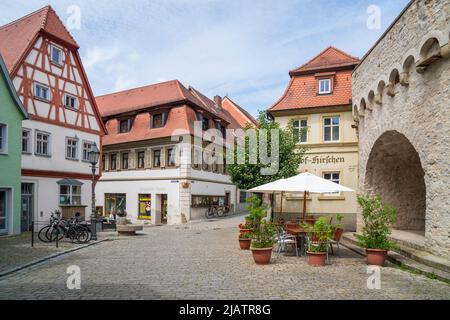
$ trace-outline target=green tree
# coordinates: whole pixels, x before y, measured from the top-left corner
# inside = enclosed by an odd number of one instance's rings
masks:
[[[258,128],[248,126],[245,130],[256,130],[256,137],[257,141],[256,145],[249,143],[251,139],[246,134],[245,141],[245,163],[241,164],[236,163],[238,148],[235,149],[234,162],[227,165],[227,171],[230,176],[232,181],[241,189],[248,189],[283,178],[287,178],[298,174],[299,166],[304,156],[305,148],[297,146],[298,136],[303,133],[293,127],[293,121],[290,121],[286,128],[281,128],[278,123],[269,119],[265,111],[260,111],[258,118],[259,124]],[[272,144],[271,129],[277,129],[277,133],[279,144],[279,152],[278,157],[279,165],[278,169],[274,174],[268,175],[262,174],[262,169],[270,167],[270,164],[265,164],[261,161],[259,149],[260,147],[260,136],[263,137],[262,130],[266,130],[267,134],[267,154],[271,157]],[[256,152],[259,161],[255,164],[249,162],[251,152]]]

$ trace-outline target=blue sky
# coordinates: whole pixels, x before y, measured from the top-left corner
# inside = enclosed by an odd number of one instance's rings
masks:
[[[80,51],[94,94],[98,95],[172,79],[179,79],[185,86],[192,85],[209,96],[226,94],[254,115],[260,110],[268,108],[282,95],[289,81],[288,71],[304,63],[328,46],[333,45],[353,55],[362,57],[410,0],[269,0],[148,0],[125,1],[113,0],[67,0],[50,1],[32,0],[22,1],[0,0],[0,25],[16,19],[50,3],[65,23],[69,17],[67,10],[70,5],[78,5],[81,11],[81,28],[69,30],[81,47]],[[366,22],[369,16],[367,9],[371,4],[380,7],[381,29],[368,29]]]

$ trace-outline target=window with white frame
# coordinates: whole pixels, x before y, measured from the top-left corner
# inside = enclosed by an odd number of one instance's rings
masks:
[[[94,144],[93,142],[87,141],[83,141],[82,158],[83,161],[89,162],[89,152],[91,151]]]
[[[339,141],[340,137],[340,117],[338,116],[334,116],[332,117],[326,117],[323,119],[324,123],[324,141]]]
[[[46,101],[50,101],[50,88],[46,86],[41,84],[35,83],[34,90],[34,95],[35,97]]]
[[[27,154],[31,153],[31,139],[32,131],[29,129],[23,129],[22,132],[22,153],[27,153]]]
[[[66,93],[64,95],[64,106],[68,108],[74,109],[78,109],[78,101],[77,97],[74,96]]]
[[[307,141],[307,130],[308,126],[307,123],[307,119],[302,119],[300,120],[296,120],[293,122],[294,132],[294,136],[297,142],[302,143],[306,143]]]
[[[338,172],[326,172],[324,173],[323,174],[323,178],[327,180],[331,181],[335,183],[340,184],[340,173]],[[330,193],[326,193],[329,195],[338,195],[341,193],[339,192],[334,192]]]
[[[60,205],[81,205],[81,185],[60,185],[60,189],[59,200]]]
[[[50,154],[50,135],[49,133],[39,132],[37,130],[36,135],[36,146],[35,151],[36,155],[49,156]]]
[[[76,160],[78,159],[77,153],[78,147],[78,139],[74,138],[66,138],[66,157],[67,159]]]
[[[59,48],[55,46],[51,46],[51,62],[58,65],[62,65],[62,61],[63,55],[62,49]]]
[[[331,93],[331,79],[320,79],[319,82],[319,94],[327,94]]]
[[[7,125],[5,124],[0,123],[0,153],[6,154],[8,152],[8,148]]]

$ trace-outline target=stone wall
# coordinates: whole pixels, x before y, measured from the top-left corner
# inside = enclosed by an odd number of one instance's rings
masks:
[[[435,1],[417,0],[411,4],[368,54],[353,74],[353,117],[358,126],[360,163],[359,168],[359,193],[374,192],[381,193],[400,208],[400,224],[413,225],[417,222],[416,228],[420,228],[420,214],[425,210],[425,234],[427,246],[430,251],[450,258],[450,86],[450,48],[449,44],[450,28],[450,0]],[[425,185],[425,191],[420,183],[422,174]],[[425,196],[425,206],[419,199]],[[362,220],[358,217],[358,230]],[[407,148],[408,143],[412,149]],[[414,157],[416,151],[418,157]]]

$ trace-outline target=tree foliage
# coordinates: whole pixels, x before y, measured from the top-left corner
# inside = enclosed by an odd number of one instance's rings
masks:
[[[245,140],[246,147],[245,150],[245,163],[241,164],[236,162],[238,149],[236,147],[234,156],[235,162],[227,165],[227,171],[230,176],[232,181],[241,189],[245,190],[283,178],[287,178],[298,174],[298,170],[304,154],[304,148],[298,146],[296,142],[298,139],[299,130],[294,130],[293,121],[290,121],[286,128],[281,128],[279,124],[269,119],[265,111],[261,111],[258,118],[259,124],[259,128],[247,127],[246,130],[252,129],[256,130],[257,145],[249,145],[250,138],[246,135]],[[270,154],[272,143],[270,131],[276,128],[279,142],[279,154],[278,158],[279,164],[278,170],[274,174],[268,175],[263,175],[261,169],[270,167],[270,164],[263,164],[260,158],[260,154],[259,149],[260,145],[259,141],[262,130],[267,130],[267,150],[269,156],[274,156]],[[250,152],[254,152],[256,147],[258,158],[257,164],[250,163]]]

